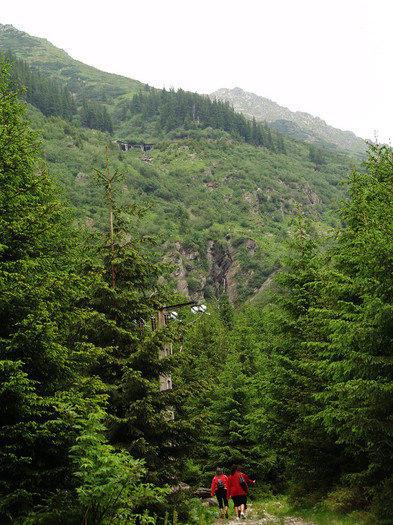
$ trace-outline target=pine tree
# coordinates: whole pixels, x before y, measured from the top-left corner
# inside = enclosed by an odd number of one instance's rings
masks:
[[[393,157],[391,149],[386,146],[371,145],[365,172],[353,171],[348,180],[350,199],[342,208],[341,214],[346,226],[337,236],[337,245],[333,253],[334,264],[328,276],[327,286],[323,288],[326,307],[318,309],[316,320],[325,335],[325,344],[316,346],[320,361],[318,372],[329,384],[317,398],[323,407],[318,416],[325,428],[351,454],[351,461],[344,472],[343,483],[350,487],[359,487],[366,499],[372,493],[375,511],[384,524],[393,520],[393,506],[387,502],[393,486],[392,453],[393,436],[391,422],[393,391],[393,365],[392,361],[393,335],[393,259],[392,230],[393,218]]]
[[[75,302],[82,284],[75,272],[77,253],[74,249],[75,237],[69,226],[69,215],[44,167],[35,165],[40,151],[36,132],[32,132],[25,118],[25,105],[17,100],[21,93],[10,80],[10,64],[0,63],[0,114],[2,125],[0,130],[0,336],[0,515],[3,523],[16,522],[18,518],[32,511],[56,490],[73,488],[70,479],[71,467],[67,452],[74,438],[69,424],[62,416],[60,407],[62,398],[80,407],[89,403],[88,396],[84,401],[82,371],[87,359],[82,349],[70,344],[68,336],[73,317],[76,313]]]
[[[227,341],[227,350],[217,374],[216,385],[211,395],[211,405],[212,419],[209,427],[208,438],[209,464],[211,469],[219,465],[225,466],[228,470],[232,464],[238,464],[242,466],[250,477],[261,479],[263,467],[261,465],[262,457],[258,445],[260,436],[253,431],[253,421],[251,415],[259,404],[259,399],[255,398],[258,359],[257,358],[261,345],[260,339],[262,330],[257,326],[254,316],[254,309],[246,307],[242,312],[228,317],[227,312],[223,319],[223,332]],[[221,317],[222,310],[221,300],[219,312]]]
[[[250,466],[256,468],[255,462],[253,465],[251,450],[253,443],[247,432],[248,428],[247,421],[251,397],[250,381],[245,371],[242,361],[242,352],[235,348],[229,351],[221,370],[215,381],[215,387],[211,394],[210,409],[212,415],[208,431],[207,462],[206,466],[212,473],[218,465],[224,466],[228,472],[231,464],[241,464],[250,476]]]
[[[166,326],[153,330],[152,321],[165,306],[173,302],[173,296],[159,282],[159,277],[171,269],[168,265],[154,262],[146,248],[154,243],[154,239],[141,237],[138,232],[138,221],[143,219],[146,208],[135,205],[120,207],[117,203],[117,194],[123,175],[117,171],[111,174],[107,152],[107,172],[97,171],[97,178],[100,185],[104,187],[108,212],[108,232],[99,244],[101,277],[94,282],[86,304],[96,312],[96,317],[88,327],[86,337],[102,350],[100,362],[94,372],[102,378],[109,396],[107,425],[109,442],[114,446],[130,452],[134,458],[145,459],[148,480],[155,483],[176,483],[184,462],[195,444],[197,429],[185,418],[182,406],[186,393],[177,393],[173,390],[160,391],[159,377],[176,367],[177,355],[172,355],[159,359],[163,344],[171,345],[178,335]],[[169,414],[174,410],[174,420]]]
[[[316,241],[312,236],[302,214],[299,209],[294,227],[290,255],[286,258],[283,270],[277,277],[281,292],[266,314],[266,339],[263,344],[264,350],[260,357],[258,369],[259,376],[257,398],[261,400],[260,409],[255,410],[253,418],[256,427],[261,434],[260,442],[271,463],[274,477],[285,480],[292,498],[298,501],[321,497],[339,477],[338,463],[342,453],[320,424],[316,424],[312,419],[318,409],[314,397],[324,387],[312,366],[315,360],[314,353],[311,343],[320,339],[319,330],[313,324],[313,311],[322,300],[319,288],[323,273],[323,265]]]

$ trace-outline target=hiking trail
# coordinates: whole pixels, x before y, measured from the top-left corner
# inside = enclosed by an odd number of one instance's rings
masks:
[[[233,509],[230,509],[229,517],[228,519],[216,518],[216,525],[236,525],[236,524],[240,525],[243,523],[246,525],[318,525],[314,523],[304,520],[300,518],[291,516],[277,517],[264,510],[263,513],[263,517],[257,516],[253,510],[252,505],[248,505],[246,519],[236,519]]]

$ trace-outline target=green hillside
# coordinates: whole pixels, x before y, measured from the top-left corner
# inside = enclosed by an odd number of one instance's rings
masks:
[[[33,71],[40,72],[65,84],[72,93],[82,94],[92,100],[107,97],[117,97],[125,93],[135,93],[144,85],[140,82],[117,75],[105,73],[93,67],[84,64],[71,58],[66,52],[54,46],[46,40],[31,36],[25,32],[19,31],[12,26],[0,24],[0,48],[5,51],[10,50],[18,57],[28,62]]]
[[[76,61],[44,40],[32,37],[9,26],[0,26],[0,48],[9,53],[22,82],[26,87],[33,127],[42,131],[44,155],[51,171],[64,188],[75,209],[77,220],[91,228],[106,229],[100,199],[92,180],[94,169],[105,169],[105,149],[108,145],[110,167],[125,174],[122,202],[150,202],[151,208],[141,228],[144,233],[158,236],[160,254],[178,266],[177,285],[179,291],[195,299],[217,297],[225,291],[234,303],[258,296],[279,266],[290,221],[298,205],[315,223],[315,228],[325,231],[339,221],[333,212],[344,195],[340,182],[351,166],[351,157],[291,139],[264,124],[258,124],[235,112],[228,103],[213,102],[207,97],[182,91],[162,91],[122,77],[102,72]],[[34,92],[63,93],[64,88],[70,94],[73,106],[65,113],[63,102],[54,103],[52,98],[33,97]],[[152,150],[143,152],[143,144],[152,144]]]

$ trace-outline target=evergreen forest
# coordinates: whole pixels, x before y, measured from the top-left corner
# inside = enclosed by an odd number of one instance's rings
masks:
[[[194,494],[197,487],[209,487],[216,468],[239,464],[255,483],[251,498],[285,496],[296,506],[330,507],[366,525],[393,524],[393,281],[393,230],[393,151],[388,145],[370,143],[365,158],[303,142],[234,112],[230,105],[181,90],[160,90],[136,81],[99,72],[78,63],[46,42],[11,29],[0,32],[0,118],[0,525],[202,524]]]

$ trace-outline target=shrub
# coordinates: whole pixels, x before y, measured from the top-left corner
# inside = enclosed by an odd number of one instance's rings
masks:
[[[325,501],[325,507],[329,510],[334,512],[345,513],[356,510],[363,509],[367,506],[367,501],[364,496],[362,489],[358,487],[347,488],[343,487],[345,488],[340,488],[329,493],[327,498]]]

